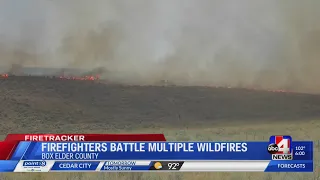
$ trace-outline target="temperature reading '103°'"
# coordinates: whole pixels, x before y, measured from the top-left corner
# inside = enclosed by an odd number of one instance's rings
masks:
[[[307,148],[304,146],[298,146],[294,149],[297,151],[303,151]]]

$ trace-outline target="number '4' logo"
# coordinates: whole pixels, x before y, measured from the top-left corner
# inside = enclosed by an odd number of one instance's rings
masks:
[[[279,152],[281,152],[285,154],[289,154],[290,153],[290,149],[289,144],[289,142],[290,144],[289,139],[282,139],[277,145],[279,149]]]

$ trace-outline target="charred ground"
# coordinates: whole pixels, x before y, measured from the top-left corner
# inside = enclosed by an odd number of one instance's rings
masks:
[[[91,124],[95,127],[106,128],[117,128],[124,129],[152,127],[169,127],[189,126],[193,127],[202,122],[219,125],[227,123],[243,123],[262,122],[274,120],[302,120],[320,118],[320,95],[286,93],[279,93],[238,89],[199,87],[184,87],[172,86],[168,87],[154,86],[132,86],[114,85],[90,81],[78,81],[46,78],[42,77],[18,77],[0,78],[0,109],[1,131],[5,133],[15,131],[18,126],[27,132],[33,131],[38,132],[47,130],[51,127],[57,127],[62,124]]]

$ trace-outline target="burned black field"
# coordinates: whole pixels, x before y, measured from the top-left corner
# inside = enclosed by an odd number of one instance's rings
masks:
[[[129,128],[155,126],[165,127],[196,126],[200,123],[207,123],[221,125],[228,123],[259,123],[269,121],[299,121],[309,119],[315,119],[320,117],[320,96],[314,95],[295,93],[260,91],[232,88],[161,86],[129,86],[109,84],[93,81],[78,81],[38,77],[22,77],[16,76],[0,80],[0,119],[2,124],[13,123],[19,126],[25,126],[25,130],[32,129],[41,131],[41,126],[64,124],[77,124],[81,123],[120,128]],[[7,133],[9,129],[2,126],[1,131]]]

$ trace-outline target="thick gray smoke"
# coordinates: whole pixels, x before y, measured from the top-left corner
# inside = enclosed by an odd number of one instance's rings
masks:
[[[240,0],[101,0],[24,0],[0,0],[0,41],[1,65],[17,64],[58,67],[87,68],[104,67],[109,71],[103,76],[114,81],[143,84],[149,84],[165,79],[177,84],[202,85],[258,86],[265,88],[289,88],[297,90],[320,92],[320,81],[316,81],[320,74],[318,68],[320,64],[320,10],[320,1],[316,0]]]

